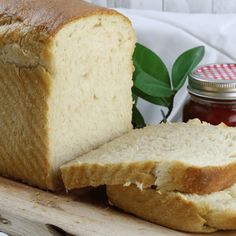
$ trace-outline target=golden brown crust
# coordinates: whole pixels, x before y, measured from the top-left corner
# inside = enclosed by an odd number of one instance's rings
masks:
[[[156,185],[156,179],[158,180],[159,176],[155,177],[153,171],[158,163],[151,161],[145,161],[147,162],[131,163],[106,164],[102,165],[85,163],[79,163],[67,164],[61,167],[63,182],[68,190],[78,188],[89,186],[97,186],[105,184],[108,185],[123,185],[129,182],[142,184],[142,188],[147,188],[153,185]],[[168,180],[157,186],[161,189],[172,191],[176,190],[181,192],[203,194],[219,191],[233,185],[236,181],[236,162],[228,165],[216,167],[196,167],[188,166],[180,162],[176,162],[168,168]]]
[[[81,0],[31,0],[0,0],[0,16],[6,16],[11,18],[11,22],[21,22],[26,25],[39,28],[40,31],[45,31],[50,35],[56,32],[64,25],[76,19],[77,19],[95,14],[120,14],[113,10],[108,9],[100,7],[94,5]],[[121,16],[128,21],[129,21],[127,17]]]
[[[85,187],[90,186],[97,186],[106,184],[113,185],[124,184],[130,182],[136,183],[134,182],[142,183],[144,188],[152,185],[155,181],[155,177],[152,175],[150,175],[155,166],[155,162],[148,161],[150,162],[141,163],[119,164],[100,165],[96,164],[91,165],[84,163],[79,164],[75,164],[69,167],[65,166],[61,167],[62,172],[62,176],[64,184],[68,190],[72,189]]]
[[[4,124],[1,128],[0,143],[0,171],[1,175],[15,179],[21,180],[30,184],[38,186],[42,188],[54,189],[56,187],[51,176],[51,169],[49,161],[47,157],[48,153],[47,118],[46,114],[48,109],[46,100],[48,95],[51,81],[48,77],[49,76],[43,67],[39,66],[31,69],[23,68],[20,69],[13,64],[7,64],[0,63],[0,91],[2,96],[0,98],[0,105],[2,110],[0,117]]]
[[[212,166],[202,167],[188,166],[185,164],[180,162],[176,162],[168,169],[168,176],[169,178],[165,185],[161,185],[160,188],[165,190],[174,191],[176,190],[181,192],[192,193],[196,193],[201,195],[219,191],[229,187],[236,183],[236,173],[235,171],[236,167],[236,163],[233,163],[222,166]]]
[[[208,223],[201,215],[197,207],[191,202],[182,198],[181,196],[175,193],[162,192],[151,189],[141,191],[134,186],[127,187],[119,186],[107,186],[107,194],[109,199],[111,203],[127,212],[135,215],[144,219],[173,229],[190,232],[200,232],[207,233],[216,231],[217,229],[208,225]]]
[[[184,175],[183,187],[183,191],[186,189],[190,190],[187,192],[192,193],[205,194],[222,190],[231,186],[236,182],[236,163],[233,163],[228,165],[216,167],[206,167],[202,168],[192,167],[187,168]]]
[[[226,211],[222,212],[211,212],[207,215],[203,217],[206,219],[207,223],[208,224],[215,228],[216,228],[219,230],[236,230],[236,213],[232,211],[233,212],[229,211],[225,212]]]

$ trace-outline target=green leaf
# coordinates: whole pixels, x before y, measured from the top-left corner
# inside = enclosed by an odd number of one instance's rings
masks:
[[[134,82],[134,86],[144,93],[150,96],[157,97],[170,97],[172,94],[173,96],[173,91],[162,82],[155,79],[155,78],[148,74],[144,72],[140,72],[136,77]]]
[[[171,86],[170,81],[170,77],[167,69],[165,65],[161,59],[153,52],[149,49],[142,45],[136,42],[136,46],[135,51],[133,57],[134,64],[136,69],[135,73],[142,72],[142,71],[148,74],[157,80],[162,82],[170,88]]]
[[[177,91],[182,87],[188,75],[200,62],[204,56],[205,52],[205,50],[204,46],[200,46],[189,50],[180,55],[175,62],[172,69],[172,82],[174,90]]]
[[[133,106],[132,121],[134,128],[142,128],[146,126],[144,119],[142,115],[135,105]]]
[[[134,94],[139,97],[153,104],[163,106],[168,108],[171,103],[171,96],[170,98],[166,98],[154,97],[148,95],[144,93],[135,87],[132,88],[133,94]]]
[[[172,71],[172,82],[170,79],[168,71],[166,67],[160,58],[153,52],[147,48],[140,44],[137,44],[133,58],[135,69],[133,76],[134,85],[132,89],[133,95],[133,99],[135,103],[133,107],[133,123],[134,127],[140,128],[145,126],[145,123],[141,113],[140,113],[136,107],[137,99],[139,97],[149,102],[154,104],[163,106],[169,108],[166,115],[162,109],[161,111],[163,118],[162,122],[166,122],[167,118],[171,114],[173,107],[174,98],[177,91],[181,88],[185,81],[189,73],[199,64],[203,57],[206,49],[202,46],[191,49],[187,51],[178,57],[173,66]]]

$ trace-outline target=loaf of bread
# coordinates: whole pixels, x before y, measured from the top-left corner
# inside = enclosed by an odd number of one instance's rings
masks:
[[[146,127],[146,128],[132,131],[91,152],[84,155],[65,165],[61,169],[64,183],[67,189],[79,188],[88,186],[111,185],[128,185],[132,183],[136,184],[140,188],[147,188],[151,186],[155,186],[159,189],[174,191],[177,190],[182,192],[203,194],[218,191],[230,186],[236,182],[236,132],[235,128],[225,127],[224,125],[214,126],[195,120],[188,123],[172,123]]]
[[[133,185],[128,187],[118,186],[107,186],[107,194],[111,203],[125,211],[133,214],[149,221],[174,229],[191,232],[199,232],[208,233],[220,230],[236,230],[236,185],[234,185],[230,188],[217,192],[206,195],[187,194],[176,192],[168,192],[160,190],[148,189],[142,191]]]
[[[106,142],[132,129],[131,123],[132,103],[131,93],[133,68],[132,57],[135,44],[135,34],[130,22],[127,18],[115,11],[95,6],[79,0],[0,0],[0,122],[0,174],[11,178],[18,179],[36,186],[53,190],[60,186],[59,168],[61,164]]]

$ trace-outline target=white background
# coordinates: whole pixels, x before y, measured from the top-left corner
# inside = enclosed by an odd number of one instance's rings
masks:
[[[161,11],[187,12],[196,13],[236,13],[236,0],[86,0],[95,4],[110,7],[135,8],[133,9],[149,9]]]

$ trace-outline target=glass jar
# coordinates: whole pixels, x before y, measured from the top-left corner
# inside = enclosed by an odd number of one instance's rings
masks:
[[[186,122],[190,119],[198,118],[202,121],[205,121],[214,125],[218,125],[222,122],[229,126],[236,126],[236,64],[229,63],[231,64],[217,64],[207,65],[199,67],[189,75],[189,82],[188,89],[190,96],[184,106],[183,111],[183,121]]]

